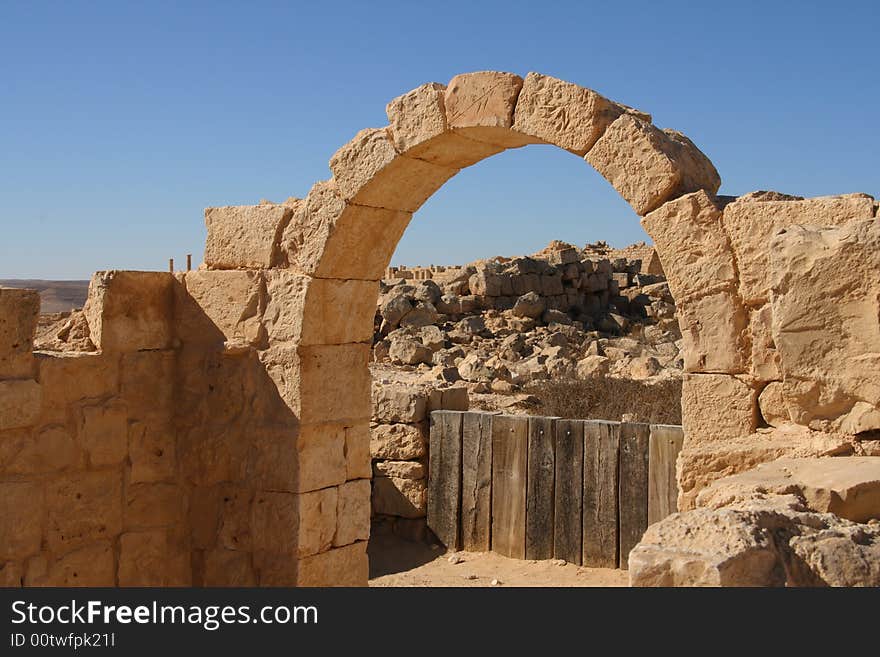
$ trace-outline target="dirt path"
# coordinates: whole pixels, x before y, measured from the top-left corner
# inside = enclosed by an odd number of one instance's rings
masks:
[[[441,547],[406,541],[387,534],[371,537],[369,548],[371,573],[370,586],[401,587],[482,587],[493,586],[493,580],[497,580],[496,586],[541,587],[619,587],[628,585],[627,572],[620,569],[583,568],[557,561],[527,561],[511,559],[492,553],[475,553],[467,552],[445,553]]]

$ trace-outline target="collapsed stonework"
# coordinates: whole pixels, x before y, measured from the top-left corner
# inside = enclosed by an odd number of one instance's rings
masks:
[[[541,74],[478,72],[419,87],[388,103],[389,126],[361,131],[329,160],[333,178],[315,184],[306,197],[275,204],[207,209],[206,270],[179,275],[138,272],[103,272],[93,279],[85,315],[97,353],[33,353],[36,295],[2,290],[0,349],[0,559],[4,581],[28,584],[366,584],[370,498],[370,377],[368,367],[379,282],[414,211],[459,170],[508,148],[547,142],[571,152],[596,168],[633,207],[653,240],[680,315],[685,376],[682,410],[686,439],[678,464],[681,509],[693,506],[697,493],[716,479],[778,456],[846,453],[863,449],[880,425],[877,358],[880,349],[874,275],[878,256],[875,201],[862,194],[803,200],[764,192],[734,199],[716,196],[721,179],[707,157],[682,133],[655,128],[649,115],[606,99],[594,91]]]

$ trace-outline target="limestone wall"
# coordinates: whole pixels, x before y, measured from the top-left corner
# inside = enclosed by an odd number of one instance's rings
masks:
[[[429,413],[435,410],[467,411],[469,402],[467,388],[458,386],[442,388],[374,382],[372,390],[373,407],[370,447],[373,471],[372,506],[374,529],[387,530],[412,540],[422,540],[426,537],[427,485],[429,462]]]

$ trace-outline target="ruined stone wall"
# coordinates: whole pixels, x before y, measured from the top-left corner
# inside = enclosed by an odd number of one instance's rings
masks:
[[[429,414],[436,410],[467,411],[469,404],[467,388],[458,386],[441,388],[431,386],[392,384],[374,380],[372,391],[373,413],[370,429],[371,434],[370,447],[373,471],[372,508],[374,529],[390,531],[411,540],[424,540],[427,535],[427,480],[429,464]]]

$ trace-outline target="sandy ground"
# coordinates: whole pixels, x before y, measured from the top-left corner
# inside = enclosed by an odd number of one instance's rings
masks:
[[[528,561],[511,559],[492,553],[477,553],[465,552],[445,553],[442,547],[406,541],[391,535],[379,535],[371,537],[368,551],[370,556],[370,586],[383,587],[478,587],[501,586],[529,587],[619,587],[628,585],[627,571],[599,568],[583,568],[555,560],[547,561]]]

